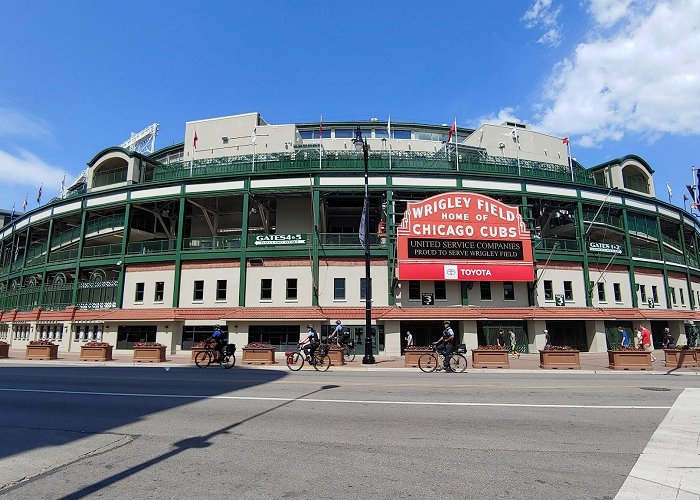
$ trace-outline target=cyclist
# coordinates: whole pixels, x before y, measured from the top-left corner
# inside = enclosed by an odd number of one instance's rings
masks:
[[[449,364],[455,339],[454,332],[450,326],[450,321],[446,320],[444,322],[444,329],[440,338],[433,344],[436,345],[436,349],[444,354],[444,369],[447,373],[451,371]]]
[[[334,339],[336,344],[340,344],[343,337],[344,328],[340,320],[335,321],[336,326],[332,333],[331,333],[328,338],[329,344]]]
[[[223,354],[223,347],[226,343],[219,325],[217,324],[211,336],[205,340],[206,343],[214,343],[214,350],[218,352],[219,354]]]
[[[314,354],[316,350],[320,344],[318,335],[312,325],[307,325],[307,337],[300,344],[310,363],[313,364],[314,362]]]

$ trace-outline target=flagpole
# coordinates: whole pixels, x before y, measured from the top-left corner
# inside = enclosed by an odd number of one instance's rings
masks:
[[[455,145],[456,165],[456,169],[459,173],[459,161],[458,146],[457,135],[457,131],[456,116],[454,120],[455,136]]]
[[[322,169],[322,151],[323,129],[323,117],[321,113],[320,118],[319,140],[319,169]]]
[[[575,183],[573,166],[571,155],[570,146],[570,140],[568,140],[567,143],[567,150],[568,160],[571,176],[571,181]]]
[[[392,151],[391,140],[391,130],[390,113],[389,115],[387,127],[389,146],[389,168],[391,171],[392,165],[392,160],[391,155]]]
[[[673,203],[672,202],[672,191],[669,183],[667,179],[666,181],[667,192],[668,194],[669,200],[669,204]]]

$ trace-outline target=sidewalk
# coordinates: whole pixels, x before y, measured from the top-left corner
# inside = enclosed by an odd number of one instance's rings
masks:
[[[654,371],[625,371],[608,369],[608,353],[580,353],[581,370],[547,370],[539,368],[539,354],[523,354],[517,359],[509,359],[510,368],[471,369],[471,356],[467,354],[468,364],[467,372],[499,372],[504,373],[541,372],[561,372],[585,374],[600,373],[638,373],[700,375],[700,368],[684,368],[666,367],[663,361],[664,351],[656,350],[653,355],[658,359],[653,363]],[[79,361],[79,352],[59,352],[57,360],[24,360],[24,349],[10,347],[9,358],[0,359],[0,368],[4,365],[13,364],[49,366],[54,365],[69,366],[138,366],[167,367],[185,367],[194,366],[190,352],[167,355],[164,363],[134,363],[130,352],[122,351],[114,353],[112,361],[105,362]],[[404,357],[375,356],[375,365],[362,365],[363,355],[358,353],[354,361],[343,366],[332,366],[330,370],[367,371],[391,370],[419,372],[418,368],[408,368],[404,366]],[[267,366],[253,365],[242,365],[241,360],[242,352],[236,354],[236,366],[240,367],[287,370],[283,353],[276,353],[276,364]]]

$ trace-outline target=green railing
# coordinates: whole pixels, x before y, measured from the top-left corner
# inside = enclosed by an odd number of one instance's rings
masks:
[[[640,192],[646,193],[650,193],[648,182],[645,178],[637,176],[623,175],[623,184],[625,188]]]
[[[676,254],[668,251],[664,253],[664,258],[666,262],[674,263],[675,264],[684,266],[686,265],[684,256],[680,254]]]
[[[107,309],[116,307],[116,300],[118,283],[115,279],[111,281],[100,281],[78,282],[78,296],[77,307],[81,309]]]
[[[351,248],[362,248],[358,233],[355,232],[351,233],[318,233],[319,243],[322,248],[336,247]],[[370,234],[369,237],[370,247],[379,247],[386,246],[386,237],[380,237],[376,234]]]
[[[93,180],[93,187],[100,187],[108,185],[126,182],[127,178],[127,168],[125,168],[118,170],[107,172],[100,172],[94,175]]]
[[[49,257],[49,262],[53,263],[60,262],[72,261],[78,259],[78,248],[69,248],[71,249],[58,250],[50,252]]]
[[[614,227],[619,228],[623,228],[622,221],[620,216],[608,214],[602,209],[601,212],[596,216],[596,211],[584,211],[583,214],[584,221],[589,224],[593,222],[603,224]]]
[[[699,268],[698,262],[697,259],[686,254],[686,258],[688,265],[689,266],[697,268]],[[2,274],[1,272],[0,270],[0,274]]]
[[[44,285],[44,299],[41,307],[46,310],[62,310],[71,305],[72,305],[72,293],[73,285],[69,283],[65,284],[51,285]]]
[[[75,228],[59,233],[52,235],[51,242],[52,248],[56,248],[63,245],[71,243],[80,238],[81,230],[80,226]]]
[[[658,238],[658,230],[656,220],[643,217],[640,217],[628,214],[627,221],[628,227],[628,231],[640,233],[656,239]]]
[[[43,260],[47,250],[47,246],[46,243],[40,243],[42,244],[35,245],[29,248],[25,261],[27,265],[31,264],[35,261]]]
[[[207,237],[185,238],[183,240],[183,251],[196,252],[218,250],[237,250],[241,248],[241,238],[237,236],[218,236],[216,237]]]
[[[88,234],[106,229],[122,229],[124,226],[124,214],[114,214],[116,215],[105,216],[87,222],[85,233]]]
[[[534,242],[533,249],[536,251],[541,253],[554,251],[556,253],[562,252],[569,253],[581,252],[581,248],[578,240],[548,238],[544,238]]]
[[[167,239],[163,240],[154,240],[139,242],[129,243],[127,247],[127,254],[133,255],[137,254],[141,254],[143,255],[153,253],[161,253],[174,251],[176,248],[176,240],[170,240]]]
[[[434,153],[426,152],[391,152],[391,168],[406,171],[427,172],[460,172],[481,174],[503,175],[571,182],[571,173],[568,166],[548,163],[497,157],[482,157],[475,153],[460,153],[459,166],[454,155],[443,152]],[[154,182],[177,180],[191,177],[196,178],[217,176],[242,175],[253,173],[274,174],[296,172],[319,171],[318,150],[309,149],[290,153],[257,154],[253,163],[253,155],[204,159],[191,162],[180,162],[156,166],[153,177]],[[357,171],[364,168],[361,153],[340,151],[330,151],[323,154],[320,164],[320,170]],[[370,171],[389,171],[389,153],[385,151],[370,152],[368,167]],[[574,177],[576,182],[589,185],[596,185],[593,174],[577,166]]]
[[[10,273],[10,265],[5,266],[1,267],[0,268],[0,275],[5,275]]]
[[[92,246],[87,246],[83,248],[83,258],[94,258],[108,256],[120,255],[122,246],[119,242],[118,244],[108,244]]]
[[[680,241],[673,238],[662,233],[661,236],[661,240],[662,242],[679,249],[681,248],[681,243]]]
[[[646,248],[642,247],[638,247],[632,246],[631,249],[632,257],[642,258],[654,260],[662,260],[661,256],[661,252],[657,249]]]

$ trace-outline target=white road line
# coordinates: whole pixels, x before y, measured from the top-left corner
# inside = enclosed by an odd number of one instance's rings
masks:
[[[670,406],[607,405],[582,405],[548,404],[500,403],[421,401],[358,400],[338,399],[263,397],[244,396],[204,395],[163,394],[145,393],[119,393],[107,392],[30,389],[0,388],[0,391],[11,392],[100,396],[123,397],[171,398],[204,400],[209,399],[250,401],[297,402],[329,403],[342,404],[370,404],[393,405],[438,406],[477,407],[516,407],[539,408],[604,409],[670,409]]]
[[[616,500],[655,500],[663,498],[682,500],[700,498],[700,430],[700,388],[686,388],[679,396],[662,422],[654,433],[616,496]]]

